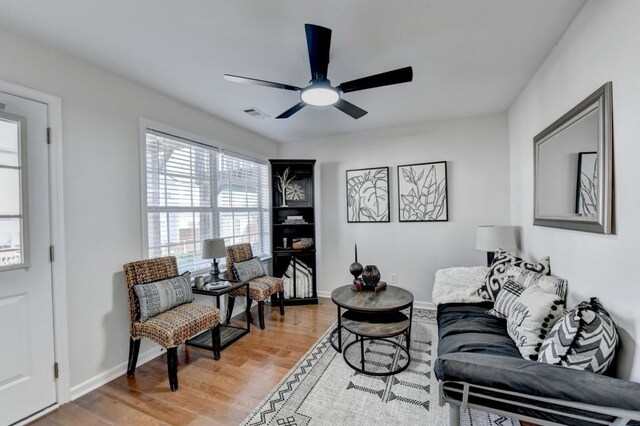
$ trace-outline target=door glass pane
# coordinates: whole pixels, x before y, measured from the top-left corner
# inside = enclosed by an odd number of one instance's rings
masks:
[[[8,266],[17,265],[23,263],[21,247],[21,219],[17,218],[2,218],[0,221],[0,268]]]
[[[21,215],[20,206],[20,170],[4,168],[0,168],[0,215]]]
[[[15,166],[19,166],[19,130],[18,123],[16,122],[0,119],[0,165]]]

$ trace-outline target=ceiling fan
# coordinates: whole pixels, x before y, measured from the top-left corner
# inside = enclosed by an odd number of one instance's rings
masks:
[[[300,102],[278,116],[277,119],[288,118],[303,108],[308,105],[320,107],[332,105],[355,119],[361,118],[368,112],[341,98],[341,93],[345,93],[412,81],[413,73],[411,66],[366,77],[342,83],[334,88],[327,76],[331,38],[331,29],[311,24],[305,24],[306,35],[311,73],[312,78],[307,86],[303,88],[285,84],[233,75],[225,74],[224,78],[228,81],[239,83],[246,83],[287,90],[300,92]]]

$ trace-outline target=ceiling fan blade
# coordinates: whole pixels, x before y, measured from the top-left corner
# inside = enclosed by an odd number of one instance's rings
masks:
[[[225,80],[232,82],[238,83],[253,84],[268,87],[282,89],[286,90],[297,91],[301,90],[301,88],[285,84],[256,79],[239,76],[227,74],[224,75]]]
[[[345,93],[361,90],[369,89],[384,86],[408,82],[412,81],[413,74],[412,67],[411,66],[399,69],[374,75],[350,81],[340,84],[337,88]]]
[[[335,107],[354,118],[354,119],[358,119],[367,114],[367,111],[366,111],[347,101],[341,99],[334,104]]]
[[[283,119],[288,118],[306,106],[305,102],[300,102],[278,116],[277,115],[276,119]]]
[[[314,80],[326,80],[328,68],[331,39],[331,29],[311,24],[305,24],[305,28],[309,55],[310,66],[312,78]]]

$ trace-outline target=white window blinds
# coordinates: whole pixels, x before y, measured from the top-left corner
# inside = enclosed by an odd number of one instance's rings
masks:
[[[148,254],[150,258],[169,255],[176,256],[180,271],[199,271],[208,269],[211,261],[201,259],[202,241],[207,238],[224,237],[227,245],[250,241],[255,255],[263,255],[269,252],[269,235],[267,167],[264,162],[243,157],[229,152],[221,153],[217,148],[147,129],[146,138],[146,211],[143,218],[147,221],[148,239]]]

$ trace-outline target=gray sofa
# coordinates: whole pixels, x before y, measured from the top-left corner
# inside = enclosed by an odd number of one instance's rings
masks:
[[[437,317],[439,334],[438,355],[434,369],[440,384],[440,404],[450,403],[450,425],[460,424],[460,412],[470,407],[544,425],[596,425],[607,424],[622,425],[629,424],[640,425],[640,384],[593,373],[523,359],[518,349],[507,333],[506,321],[486,314],[486,310],[492,308],[492,303],[463,304],[459,303],[439,304]]]

